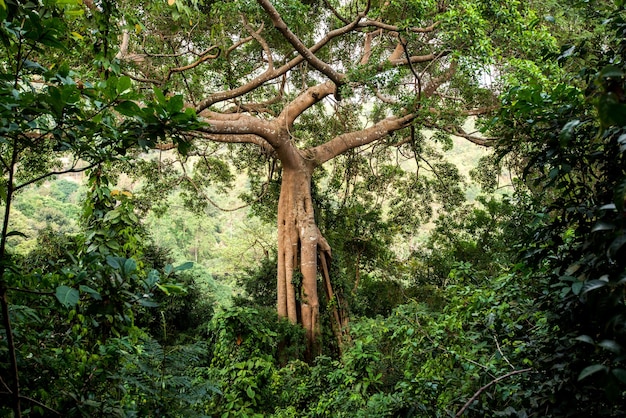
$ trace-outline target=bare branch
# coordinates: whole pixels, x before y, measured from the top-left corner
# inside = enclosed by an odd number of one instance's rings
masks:
[[[373,142],[383,138],[391,133],[407,126],[415,118],[415,114],[409,114],[402,117],[390,117],[383,120],[370,127],[359,131],[349,132],[338,136],[326,143],[313,148],[309,150],[317,164],[320,165],[347,151]]]
[[[269,0],[257,0],[258,2],[266,11],[272,20],[275,27],[283,36],[296,50],[310,65],[332,80],[337,88],[341,85],[345,75],[337,72],[328,64],[317,58],[315,54],[308,48],[301,41],[288,27],[279,13],[270,2]]]
[[[100,162],[96,162],[82,168],[76,168],[75,166],[70,169],[59,171],[55,171],[46,173],[35,178],[27,181],[15,187],[13,191],[17,191],[29,185],[37,182],[46,178],[56,175],[71,173],[83,172],[100,164]]]
[[[369,20],[360,21],[357,26],[362,28],[367,27],[376,27],[385,30],[393,32],[399,32],[402,30],[397,26],[386,24],[375,20],[371,20],[367,19]],[[431,25],[427,27],[422,28],[418,27],[414,27],[406,29],[405,30],[409,32],[418,33],[424,33],[433,32],[440,22],[436,22]]]
[[[305,110],[317,103],[335,91],[335,85],[330,81],[325,82],[325,83],[317,85],[308,89],[285,107],[279,116],[279,124],[288,128],[290,128],[297,117],[301,115]]]
[[[26,289],[17,288],[11,287],[7,287],[8,290],[25,293],[40,295],[53,296],[55,293],[50,291],[46,292],[38,291]]]
[[[479,389],[464,405],[456,414],[455,417],[460,417],[463,413],[478,397],[483,391],[487,389],[494,384],[498,382],[514,375],[528,372],[533,370],[531,368],[525,368],[527,369],[515,370],[504,375],[494,379],[490,382]]]
[[[398,104],[398,101],[388,96],[383,95],[379,90],[376,90],[376,97],[382,102],[387,104],[394,105]]]
[[[494,105],[492,106],[487,106],[479,108],[467,110],[465,114],[469,116],[476,116],[481,115],[488,114],[498,109],[500,105]]]
[[[515,368],[504,354],[501,349],[499,342],[496,335],[494,333],[493,337],[497,347],[497,349],[501,356],[512,369],[516,369]]]
[[[83,0],[83,4],[85,4],[89,10],[93,12],[97,12],[98,11],[97,8],[94,3],[93,0]]]
[[[230,54],[232,52],[241,46],[253,40],[254,39],[251,35],[247,37],[242,39],[230,46],[226,51],[225,55],[227,58]],[[259,32],[263,29],[263,25],[262,25],[258,32]]]
[[[269,71],[274,69],[272,52],[264,38],[259,35],[263,27],[263,24],[257,33],[255,32],[248,22],[245,16],[242,15],[243,25],[244,27],[256,41],[260,44],[264,51],[267,56],[268,64]]]
[[[268,81],[282,76],[305,60],[300,54],[279,68],[274,70],[268,70],[238,88],[217,92],[210,95],[202,101],[195,107],[198,113],[217,103],[238,97],[250,92],[261,86]],[[359,16],[356,20],[349,24],[329,32],[313,46],[308,50],[312,53],[315,53],[327,44],[333,39],[353,30],[361,17]],[[248,40],[254,39],[251,36]]]
[[[152,79],[139,77],[127,72],[123,72],[123,74],[127,76],[133,80],[138,82],[152,84],[158,85],[162,85],[163,81]]]
[[[170,69],[167,76],[166,80],[169,80],[172,74],[177,73],[183,72],[196,67],[202,63],[208,60],[212,59],[216,59],[220,54],[220,50],[218,46],[213,46],[205,51],[206,55],[202,56],[194,62],[185,66]],[[209,54],[213,49],[217,49],[217,54]]]
[[[196,131],[197,132],[190,132],[189,135],[197,138],[204,139],[214,142],[225,143],[246,143],[258,145],[260,147],[267,153],[273,153],[274,151],[273,147],[264,139],[260,136],[248,134],[242,135],[219,134]]]
[[[408,51],[406,39],[405,41],[401,36],[400,38],[400,42],[410,69],[416,81],[416,87],[418,97],[417,102],[417,108],[421,107],[422,84],[421,78],[417,73],[411,61],[411,57]]]
[[[121,59],[127,55],[130,37],[128,31],[124,30],[122,34],[122,42],[119,50],[115,57],[117,59]]]
[[[457,61],[453,61],[445,72],[438,77],[431,79],[427,86],[424,88],[423,92],[425,97],[431,97],[438,88],[443,84],[451,80],[456,72],[458,65]]]
[[[408,59],[406,58],[393,58],[395,51],[394,52],[388,61],[394,66],[402,66],[406,65],[410,63],[412,64],[432,61],[436,59],[437,55],[433,54],[429,54],[417,56],[413,56]],[[386,66],[382,63],[378,67],[380,71]],[[400,44],[400,55],[404,52],[402,47]]]
[[[349,24],[350,22],[350,20],[346,18],[339,14],[336,10],[330,3],[328,0],[324,0],[324,3],[327,8],[330,9],[334,16],[336,17],[345,24]]]
[[[442,130],[455,136],[461,137],[466,139],[475,144],[480,146],[489,147],[493,146],[497,138],[483,137],[468,133],[461,127],[449,127],[443,127]]]
[[[360,65],[364,65],[368,63],[372,53],[372,42],[373,38],[382,34],[382,29],[380,29],[375,31],[367,33],[364,44],[364,52],[362,57],[360,61]]]

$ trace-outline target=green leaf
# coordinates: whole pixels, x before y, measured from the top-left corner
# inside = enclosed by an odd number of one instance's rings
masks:
[[[80,291],[87,293],[94,299],[97,300],[102,300],[102,298],[99,292],[86,285],[80,285],[79,288]]]
[[[589,366],[582,370],[578,377],[578,381],[579,381],[587,377],[600,371],[608,372],[608,368],[605,366],[600,364],[597,364]]]
[[[585,282],[579,281],[574,283],[573,283],[571,287],[572,291],[575,295],[579,295],[583,287],[584,283]]]
[[[119,270],[123,267],[125,259],[120,257],[108,256],[107,255],[106,260],[107,264],[113,268]]]
[[[159,273],[158,271],[153,269],[149,273],[147,279],[145,280],[145,284],[148,290],[149,289],[150,289],[155,286],[155,285],[158,281],[160,277]]]
[[[602,348],[612,352],[618,354],[622,351],[622,346],[615,341],[613,340],[608,340],[608,339],[602,341],[598,343],[598,346],[602,347]]]
[[[604,231],[609,230],[613,230],[615,227],[614,223],[602,221],[599,221],[592,227],[591,232]]]
[[[248,386],[246,390],[246,392],[249,398],[254,399],[255,395],[255,393],[253,389],[249,386]]]
[[[620,152],[625,152],[626,150],[626,134],[621,134],[623,135],[620,135],[617,141],[620,147]]]
[[[126,100],[121,102],[115,106],[115,110],[121,114],[125,116],[132,117],[139,117],[141,114],[141,109],[137,104],[130,100]]]
[[[62,285],[56,288],[55,296],[64,307],[68,308],[74,306],[78,303],[79,299],[79,291],[64,285]]]
[[[114,209],[106,213],[106,214],[103,219],[106,222],[110,221],[119,217],[121,214],[119,211]]]
[[[139,304],[145,307],[158,307],[159,305],[158,303],[148,299],[142,298],[141,297],[138,301]]]
[[[626,383],[626,371],[625,369],[617,368],[615,370],[614,368],[611,372],[620,382],[625,383]]]
[[[181,271],[188,270],[192,268],[194,264],[193,262],[186,262],[174,268],[173,267],[173,271]]]
[[[169,98],[166,108],[169,113],[176,113],[181,112],[184,106],[184,102],[183,97],[182,95],[176,95],[174,96]]]
[[[156,100],[157,98],[157,103],[161,105],[162,106],[167,106],[167,101],[164,95],[162,90],[158,88],[154,88],[153,90]]]
[[[604,287],[608,285],[608,282],[604,280],[599,279],[597,280],[592,280],[584,283],[582,294],[585,294],[591,291]]]
[[[174,270],[173,266],[171,264],[167,264],[164,269],[164,272],[166,276],[171,274]]]
[[[558,58],[559,60],[563,58],[566,58],[570,56],[575,52],[576,46],[571,46],[571,47],[564,51],[563,52]]]
[[[581,335],[573,339],[575,340],[587,343],[593,345],[595,345],[595,343],[593,339],[590,336],[586,335]]]
[[[128,258],[124,263],[123,269],[123,273],[126,275],[130,275],[132,273],[137,269],[137,265],[135,260],[131,258]]]
[[[612,242],[607,251],[608,257],[612,258],[626,242],[626,233],[623,233],[619,236]]]
[[[158,287],[168,295],[173,293],[174,294],[186,294],[187,290],[183,287],[181,285],[175,284],[165,284],[161,285],[157,284]]]
[[[563,128],[560,133],[561,145],[563,145],[570,141],[572,137],[574,129],[579,125],[581,124],[581,120],[576,119],[575,120],[569,121]]]
[[[624,72],[620,67],[612,65],[608,65],[601,70],[599,76],[603,78],[607,78],[620,77],[624,76]]]
[[[117,86],[117,91],[119,95],[121,95],[131,89],[131,81],[130,77],[126,76],[123,76],[119,78]]]
[[[616,210],[616,207],[615,203],[609,203],[611,204],[606,204],[600,207],[600,210]]]

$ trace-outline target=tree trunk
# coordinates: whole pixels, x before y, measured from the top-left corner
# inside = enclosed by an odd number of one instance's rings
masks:
[[[319,318],[319,300],[317,288],[318,254],[318,246],[323,245],[325,252],[328,247],[315,222],[311,193],[311,176],[314,166],[302,160],[294,167],[283,168],[282,182],[278,210],[278,268],[277,283],[278,295],[277,306],[279,315],[288,318],[293,323],[301,323],[306,331],[308,356],[313,356],[319,352],[320,323]],[[293,279],[300,277],[301,281]]]

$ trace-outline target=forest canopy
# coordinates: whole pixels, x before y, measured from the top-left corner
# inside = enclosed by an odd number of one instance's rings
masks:
[[[624,47],[625,11],[621,1],[583,2],[334,0],[214,1],[0,0],[0,145],[2,224],[0,239],[0,416],[623,416],[626,392],[624,291],[625,287],[626,112]]]

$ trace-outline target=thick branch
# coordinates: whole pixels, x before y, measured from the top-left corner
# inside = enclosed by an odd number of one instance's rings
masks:
[[[206,120],[211,125],[203,127],[197,130],[211,134],[236,135],[255,135],[263,138],[274,147],[280,146],[277,141],[278,131],[275,125],[269,122],[252,116],[241,114],[220,115],[223,116],[233,116],[233,118],[227,119],[223,117]]]
[[[469,116],[477,116],[487,114],[492,112],[498,109],[500,105],[494,105],[492,106],[487,106],[479,108],[467,110],[465,114]]]
[[[119,51],[118,52],[115,57],[117,59],[121,59],[127,55],[130,37],[128,31],[124,30],[122,34],[122,40]]]
[[[496,138],[483,137],[475,135],[472,133],[467,133],[463,128],[459,127],[444,127],[443,130],[448,133],[452,134],[452,135],[464,138],[477,145],[486,147],[490,147],[494,145]]]
[[[434,60],[438,56],[432,53],[430,54],[415,56],[411,56],[410,59],[403,58],[397,59],[390,59],[389,62],[394,66],[401,66],[403,65],[426,62]]]
[[[258,145],[260,147],[267,153],[272,154],[274,153],[274,149],[266,140],[259,136],[250,134],[239,135],[219,134],[203,132],[190,132],[189,135],[214,142],[225,143],[246,143]]]
[[[279,117],[279,122],[281,126],[285,126],[290,129],[295,119],[303,113],[307,109],[320,101],[325,97],[333,93],[335,89],[335,85],[330,81],[311,87],[301,94],[284,108]]]
[[[260,36],[260,32],[263,27],[262,25],[261,28],[258,32],[254,31],[245,17],[246,16],[242,16],[243,24],[244,27],[250,34],[261,46],[267,56],[268,64],[268,69],[273,71],[274,67],[273,62],[273,57],[269,46],[263,37]]]
[[[270,2],[269,0],[257,0],[260,5],[264,8],[272,20],[275,27],[283,36],[296,50],[310,65],[325,75],[334,82],[336,86],[340,85],[345,77],[345,75],[337,72],[328,64],[317,58],[315,54],[300,41],[300,40],[288,27],[278,12]],[[352,24],[356,27],[356,22]]]
[[[367,32],[364,44],[364,50],[363,55],[360,61],[360,65],[365,65],[368,63],[372,53],[372,42],[373,38],[382,34],[382,29],[371,32]]]
[[[424,97],[431,97],[438,88],[443,84],[451,80],[456,73],[459,64],[455,61],[453,61],[445,72],[438,77],[433,78],[426,86],[423,91]]]
[[[311,149],[310,151],[317,164],[320,165],[349,150],[355,148],[371,143],[380,139],[393,132],[405,127],[415,118],[415,114],[410,114],[403,117],[390,117],[383,120],[368,128],[358,131],[346,133],[338,136],[326,143]]]

